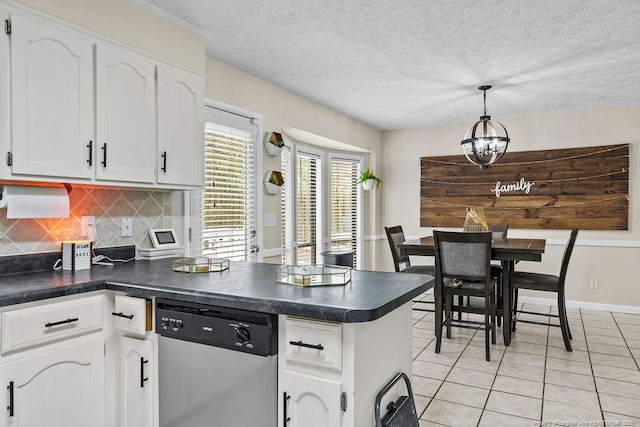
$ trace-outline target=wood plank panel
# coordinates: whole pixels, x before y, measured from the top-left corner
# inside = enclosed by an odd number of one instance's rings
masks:
[[[469,163],[464,156],[421,157],[420,208],[420,224],[424,227],[462,227],[467,207],[483,207],[489,224],[504,223],[513,228],[533,228],[566,229],[573,228],[607,230],[628,230],[629,144],[568,149],[507,153],[499,163],[484,171]],[[495,189],[501,190],[498,197]]]

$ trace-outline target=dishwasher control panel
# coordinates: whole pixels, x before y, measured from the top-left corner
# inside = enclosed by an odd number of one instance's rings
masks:
[[[156,332],[163,336],[255,354],[267,356],[277,354],[277,316],[272,314],[254,312],[200,304],[156,299]]]

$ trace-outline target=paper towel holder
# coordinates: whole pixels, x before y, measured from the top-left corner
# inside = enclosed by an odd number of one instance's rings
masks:
[[[52,187],[56,187],[53,185],[37,185],[23,184],[19,182],[9,182],[11,183],[6,183],[4,184],[0,183],[0,200],[2,200],[4,187],[6,185],[20,185],[33,186]],[[66,190],[68,195],[69,194],[73,191],[73,186],[69,183],[61,183],[61,184]]]
[[[71,185],[61,183],[60,186],[52,185],[43,185],[11,181],[7,182],[0,182],[0,208],[7,208],[7,219],[28,218],[64,218],[69,217],[70,210],[68,194],[72,191]],[[63,199],[59,198],[64,194]]]

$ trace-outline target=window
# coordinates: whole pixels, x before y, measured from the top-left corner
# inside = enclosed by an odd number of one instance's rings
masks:
[[[255,144],[257,129],[254,120],[207,107],[205,118],[205,188],[201,193],[199,210],[201,226],[200,235],[202,254],[206,256],[225,258],[233,260],[250,261],[256,259],[256,215]]]
[[[328,153],[329,160],[325,168],[327,179],[322,179],[324,153],[306,148],[296,148],[285,147],[281,154],[281,169],[285,181],[281,195],[281,242],[284,250],[282,260],[283,264],[315,264],[324,262],[317,254],[325,250],[354,252],[354,268],[361,264],[362,240],[362,211],[361,207],[362,191],[356,181],[363,162],[362,156],[357,155]],[[328,231],[326,236],[322,233],[323,223]],[[322,190],[323,182],[328,190],[325,195]]]
[[[296,262],[299,264],[318,264],[317,251],[319,245],[318,230],[321,217],[320,213],[319,192],[319,167],[320,159],[316,156],[299,152],[296,158],[296,178],[295,182],[296,188]]]
[[[281,188],[281,244],[284,251],[282,257],[282,263],[286,265],[295,265],[293,247],[293,226],[294,222],[293,195],[293,186],[294,182],[293,178],[292,149],[288,146],[284,146],[281,152],[281,171],[284,180],[284,184]]]
[[[330,251],[353,251],[356,255],[354,259],[354,268],[357,268],[359,249],[360,222],[359,207],[360,187],[356,183],[361,163],[361,158],[344,158],[331,155],[330,163]]]
[[[302,150],[295,150],[285,147],[281,154],[281,167],[285,183],[282,189],[281,197],[282,245],[284,249],[282,260],[283,264],[315,264],[320,262],[318,255],[322,250],[322,218],[321,177],[322,153],[306,148]]]

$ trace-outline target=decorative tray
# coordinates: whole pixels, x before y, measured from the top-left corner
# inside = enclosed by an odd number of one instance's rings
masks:
[[[305,287],[308,286],[345,286],[351,279],[351,267],[327,265],[307,265],[305,266],[284,266],[276,271],[276,282],[279,283]]]
[[[229,268],[229,259],[220,259],[205,257],[197,257],[195,258],[184,258],[173,261],[172,267],[173,271],[180,272],[194,273],[209,272],[218,272],[223,271]]]

